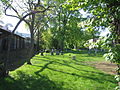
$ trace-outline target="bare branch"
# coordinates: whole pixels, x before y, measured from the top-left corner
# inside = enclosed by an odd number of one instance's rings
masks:
[[[8,14],[7,15],[7,11],[10,6],[7,6],[5,9],[5,15],[8,16],[14,17],[20,19],[21,19],[20,15],[18,14],[17,15],[19,16],[12,15]],[[29,25],[30,26],[29,22],[28,22],[24,19],[23,21]],[[17,14],[18,12],[17,11],[16,9],[12,8]]]
[[[15,27],[12,32],[13,34],[15,32],[19,25],[26,17],[31,15],[34,14],[39,13],[43,13],[48,10],[49,10],[50,6],[48,6],[45,10],[41,11],[33,11],[29,13],[22,17]]]
[[[22,10],[25,11],[24,7],[21,7],[18,2],[16,2],[17,6]],[[26,4],[26,6],[27,6],[27,5]]]

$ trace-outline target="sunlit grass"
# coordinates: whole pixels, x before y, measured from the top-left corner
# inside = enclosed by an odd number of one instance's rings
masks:
[[[116,85],[114,78],[114,76],[107,74],[103,73],[102,71],[98,70],[93,67],[90,66],[85,63],[87,61],[100,61],[104,60],[104,59],[101,54],[95,55],[97,56],[93,55],[89,56],[86,52],[81,52],[83,51],[77,52],[74,51],[70,53],[66,53],[63,55],[53,55],[55,56],[47,55],[43,56],[37,55],[31,59],[33,65],[24,65],[18,69],[14,71],[10,72],[10,77],[4,78],[6,79],[1,79],[0,84],[0,90],[114,90],[114,89]],[[71,58],[72,56],[76,56],[76,60],[72,60]]]

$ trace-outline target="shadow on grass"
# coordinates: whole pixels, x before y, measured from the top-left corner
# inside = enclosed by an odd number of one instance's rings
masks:
[[[39,74],[39,76],[34,76],[28,75],[20,71],[17,71],[17,75],[20,76],[16,79],[15,79],[9,76],[10,77],[2,78],[0,80],[0,90],[63,90],[61,87],[61,85],[58,85],[54,82],[49,79],[49,77],[45,76],[43,76]]]
[[[56,58],[49,58],[49,57],[44,57],[45,59],[35,59],[35,60],[39,60],[39,61],[51,62],[54,63],[55,65],[56,63],[60,65],[63,65],[78,70],[78,71],[92,72],[92,73],[100,73],[101,74],[100,72],[93,72],[93,71],[82,70],[75,67],[74,66],[70,65],[71,62],[72,64],[80,65],[80,66],[87,66],[87,67],[91,67],[91,66],[89,66],[89,65],[81,61],[78,61],[79,60],[65,61],[66,60],[56,59]],[[62,61],[62,62],[59,62],[59,61]],[[46,60],[47,59],[47,60]]]
[[[36,59],[34,60],[39,60],[51,63],[52,62],[53,63],[55,64],[56,63],[60,65],[62,65],[73,68],[74,69],[79,70],[81,70],[69,64],[70,62],[64,61],[65,60],[55,59],[54,61],[54,59],[51,61],[49,60],[51,59],[46,57],[46,59],[50,59],[48,60],[40,59]],[[76,62],[72,62],[73,63],[77,65],[85,66],[89,66],[84,63],[78,63],[75,61]],[[44,67],[49,65],[48,64],[48,63],[44,65]],[[62,61],[64,63],[59,62],[57,61]],[[55,60],[56,60],[56,61],[55,62]]]
[[[93,73],[95,74],[91,73],[92,74],[88,73],[89,74],[82,76],[84,75],[78,75],[80,74],[66,72],[59,70],[53,69],[55,68],[46,67],[47,69],[58,72],[62,73],[66,75],[66,74],[79,77],[86,79],[89,79],[97,81],[95,82],[103,83],[107,81],[108,82],[115,83],[115,81],[112,81],[114,78],[110,75],[102,73],[95,73],[97,74]],[[44,67],[45,70],[44,66],[43,66],[33,65],[37,67],[41,67],[43,68],[38,71],[34,73],[37,75],[40,75],[40,72],[42,72]],[[113,79],[110,80],[110,78],[113,78]],[[89,72],[89,71],[88,70],[88,72]]]
[[[34,58],[36,60],[40,61],[41,60],[41,61],[46,61],[46,62],[53,61],[53,62],[60,63],[60,62],[57,61],[61,61],[64,62],[64,63],[61,63],[61,64],[64,64],[65,63],[66,65],[67,63],[73,63],[78,65],[86,66],[86,64],[85,63],[83,63],[83,59],[81,59],[81,61],[78,60],[73,60],[71,59],[71,57],[70,58],[68,56],[69,60],[66,61],[66,60],[63,60],[63,59],[61,60],[61,59],[54,58],[52,57],[52,58],[46,57],[44,56],[44,59],[42,58],[42,59],[39,56],[36,56],[37,58]],[[38,58],[40,58],[39,60]],[[46,60],[46,59],[48,59]],[[72,61],[71,60],[72,60]]]
[[[48,67],[49,64],[57,64],[69,67],[79,71],[81,71],[93,73],[100,74],[104,74],[104,73],[97,72],[84,70],[77,68],[69,64],[69,62],[67,62],[67,61],[62,63],[57,61],[65,61],[63,60],[58,59],[54,58],[56,59],[45,57],[47,60],[41,59],[35,59],[38,60],[49,62],[43,66],[39,66],[43,68],[37,72],[41,72],[42,71],[46,68],[50,69]],[[82,63],[84,62],[77,63],[75,62],[80,62],[76,60],[72,60],[72,64],[73,62],[74,64],[83,66],[92,67],[87,65],[89,64]],[[105,75],[111,76],[112,75],[106,74]],[[53,59],[52,60],[52,61],[49,60]],[[34,64],[33,66],[35,66]],[[93,66],[93,68],[94,68],[94,67]]]
[[[87,70],[89,71],[85,70],[79,69],[72,66],[68,64],[56,62],[57,61],[42,60],[44,61],[48,61],[48,63],[43,66],[33,65],[34,66],[42,68],[36,72],[34,73],[37,75],[38,75],[43,71],[46,69],[47,69],[58,72],[65,74],[66,74],[79,77],[86,79],[90,79],[100,83],[103,83],[107,81],[108,82],[115,83],[114,78],[114,77],[108,74],[106,74],[98,72],[91,71]],[[70,67],[79,71],[83,71],[85,73],[87,74],[81,75],[74,72],[73,73],[69,72],[67,72],[59,70],[49,67],[50,64],[55,64],[56,63],[60,65],[63,65],[69,67]],[[48,57],[47,59],[49,59]]]

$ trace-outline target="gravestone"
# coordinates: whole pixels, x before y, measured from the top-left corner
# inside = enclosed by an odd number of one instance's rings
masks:
[[[76,60],[76,56],[72,56],[72,60]]]
[[[52,49],[50,53],[52,55],[54,55],[54,50]]]
[[[60,51],[60,54],[63,55],[63,51]]]
[[[61,53],[58,51],[56,51],[56,55],[59,55]]]

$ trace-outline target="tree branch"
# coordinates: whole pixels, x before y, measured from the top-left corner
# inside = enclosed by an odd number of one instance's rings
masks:
[[[8,5],[7,8],[5,10],[5,15],[7,16],[14,17],[20,19],[21,19],[20,16],[18,16],[7,14],[7,10],[9,7]],[[30,27],[30,23],[28,22],[24,19],[23,21],[29,25]],[[16,9],[15,11],[14,7],[13,10],[17,13],[18,13]]]
[[[33,11],[29,13],[22,17],[15,27],[12,32],[13,34],[15,32],[19,25],[26,17],[31,15],[34,14],[39,13],[43,13],[48,10],[49,10],[50,6],[48,6],[45,10],[41,11]]]

